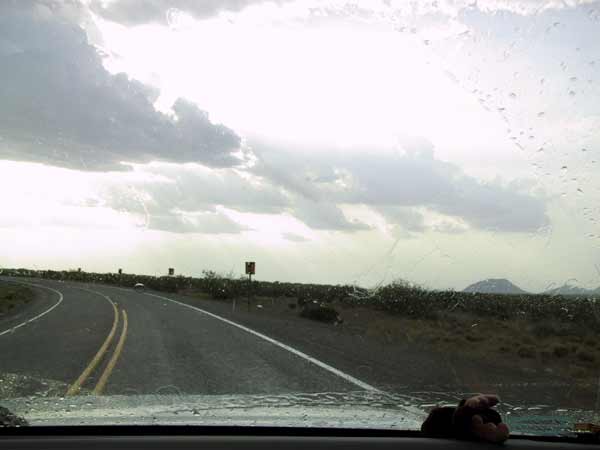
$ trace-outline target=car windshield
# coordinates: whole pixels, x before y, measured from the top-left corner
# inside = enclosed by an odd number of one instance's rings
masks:
[[[9,0],[0,3],[0,423],[28,425],[148,424],[281,426],[417,430],[435,405],[453,405],[475,393],[498,394],[500,415],[515,434],[570,435],[600,421],[600,2],[592,0],[425,0],[207,0],[194,2],[177,0]]]

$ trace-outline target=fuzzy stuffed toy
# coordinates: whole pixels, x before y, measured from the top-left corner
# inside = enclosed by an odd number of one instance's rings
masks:
[[[503,423],[500,414],[492,408],[499,402],[498,396],[480,394],[461,401],[457,407],[440,407],[433,409],[421,427],[421,431],[427,436],[452,438],[483,441],[495,443],[502,443],[509,438],[509,430],[507,425]]]

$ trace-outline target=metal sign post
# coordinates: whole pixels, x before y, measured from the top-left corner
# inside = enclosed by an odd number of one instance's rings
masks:
[[[247,301],[247,308],[249,312],[250,310],[250,297],[251,289],[252,275],[254,275],[256,266],[255,262],[246,262],[245,265],[245,271],[248,276],[248,280]]]

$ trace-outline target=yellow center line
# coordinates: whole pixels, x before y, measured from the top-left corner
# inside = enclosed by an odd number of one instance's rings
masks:
[[[112,328],[101,347],[91,361],[78,378],[69,388],[66,393],[66,396],[70,396],[77,395],[80,391],[83,384],[99,363],[109,347],[112,340],[116,332],[119,320],[119,314],[116,305],[111,301],[114,311],[114,319]]]
[[[124,346],[127,334],[128,322],[126,310],[122,310],[123,318],[123,327],[119,341],[116,346],[112,356],[93,391],[93,394],[98,395],[102,395],[103,391],[112,372],[118,360]]]

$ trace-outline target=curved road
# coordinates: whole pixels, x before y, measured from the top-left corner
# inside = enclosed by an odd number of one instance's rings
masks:
[[[215,315],[198,310],[168,298],[168,294],[154,294],[103,286],[39,280],[14,280],[2,278],[0,282],[30,283],[37,294],[36,300],[16,317],[0,320],[0,376],[14,381],[14,396],[34,395],[52,385],[55,394],[61,391],[68,395],[93,392],[97,394],[270,394],[355,391],[375,389],[368,385],[283,343]]]

